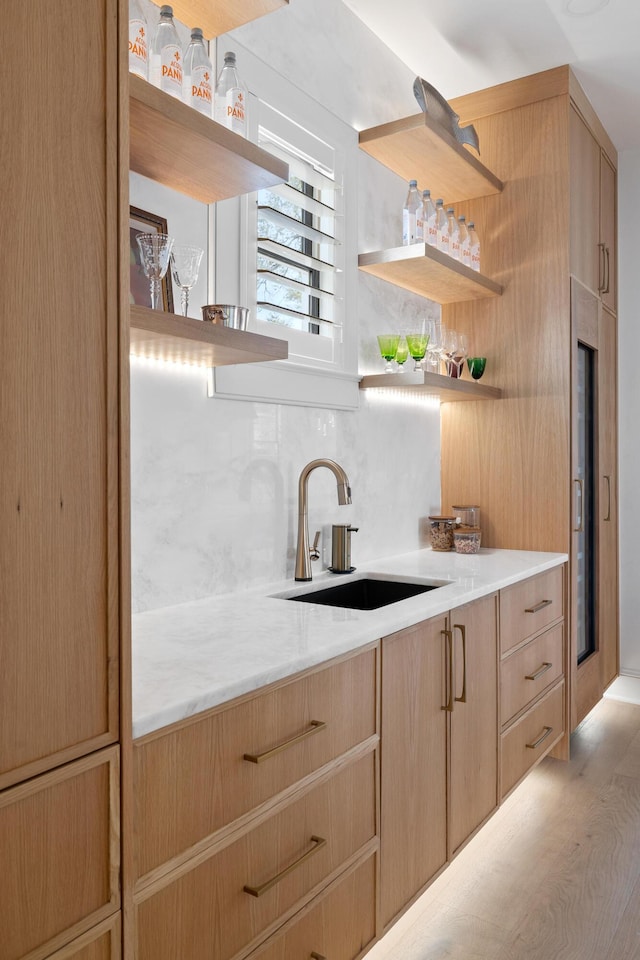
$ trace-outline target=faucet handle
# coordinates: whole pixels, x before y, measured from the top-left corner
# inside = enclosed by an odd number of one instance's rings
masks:
[[[310,558],[312,561],[320,559],[319,543],[321,532],[319,529],[315,534],[313,544],[310,550]]]

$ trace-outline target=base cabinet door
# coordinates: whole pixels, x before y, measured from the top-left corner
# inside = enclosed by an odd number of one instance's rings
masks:
[[[375,914],[375,898],[376,856],[371,856],[354,871],[334,885],[326,896],[300,919],[294,921],[283,933],[276,935],[264,949],[259,950],[252,955],[252,960],[304,960],[323,958],[330,960],[356,960],[374,940],[376,935]]]
[[[447,861],[446,821],[447,815],[446,773],[447,769],[447,731],[444,617],[438,617],[384,638],[382,642],[381,797],[381,920],[384,927],[413,899]]]
[[[121,954],[121,915],[117,914],[93,928],[50,956],[47,960],[120,960]]]
[[[453,691],[450,701],[450,799],[449,822],[449,857],[453,856],[460,846],[497,806],[498,709],[497,666],[497,596],[495,594],[453,610],[451,614],[451,636]]]
[[[112,747],[3,792],[0,796],[0,957],[4,960],[40,960],[117,912],[120,904],[119,873],[118,748]]]

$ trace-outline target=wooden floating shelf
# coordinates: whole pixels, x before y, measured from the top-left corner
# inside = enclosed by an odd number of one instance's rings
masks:
[[[502,294],[502,287],[497,283],[457,261],[428,244],[418,243],[359,255],[358,264],[361,270],[441,304],[447,304],[498,296]]]
[[[287,180],[289,175],[287,164],[261,148],[148,83],[136,75],[130,75],[130,169],[204,203],[210,203],[262,189]]]
[[[235,28],[288,5],[289,0],[214,0],[173,0],[172,4],[175,18],[189,26],[196,24],[202,28],[205,37],[209,39],[231,31]]]
[[[130,309],[130,354],[139,357],[209,367],[287,359],[288,347],[286,341],[165,312],[152,310],[146,307],[132,305]]]
[[[473,153],[456,141],[452,134],[427,114],[421,113],[416,115],[361,131],[359,135],[359,144],[362,149],[406,180],[417,179],[422,187],[429,187],[433,198],[442,197],[447,203],[473,199],[502,192],[503,184]]]
[[[502,399],[502,389],[471,380],[459,379],[425,371],[421,372],[406,371],[402,373],[379,374],[364,376],[360,382],[360,389],[377,389],[406,390],[440,398],[441,402],[452,402]]]

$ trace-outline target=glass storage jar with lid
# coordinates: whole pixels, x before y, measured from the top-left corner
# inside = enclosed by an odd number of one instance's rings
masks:
[[[454,544],[454,531],[456,523],[456,516],[430,515],[428,519],[429,523],[429,536],[432,550],[444,552],[453,550]]]
[[[476,505],[452,505],[452,509],[456,516],[460,525],[464,527],[480,527],[480,507]]]
[[[454,545],[456,553],[461,554],[478,554],[481,542],[481,530],[477,527],[467,527],[459,526],[454,531]]]

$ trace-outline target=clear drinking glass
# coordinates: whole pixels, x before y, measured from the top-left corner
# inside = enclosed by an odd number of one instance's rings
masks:
[[[204,252],[202,248],[181,244],[173,246],[171,253],[171,269],[174,282],[181,290],[181,301],[182,315],[186,317],[188,312],[189,294],[191,289],[197,281],[201,261]]]
[[[440,361],[442,353],[442,339],[443,331],[442,324],[440,319],[431,319],[427,321],[426,329],[429,339],[427,347],[427,367],[432,372],[439,373]]]
[[[453,378],[460,378],[465,358],[468,352],[467,339],[466,335],[457,332],[453,330],[447,330],[443,338],[444,356],[447,374]]]
[[[377,336],[380,353],[382,357],[386,362],[384,373],[394,373],[392,362],[396,355],[400,339],[400,335],[393,335],[387,334]]]
[[[157,310],[162,308],[161,288],[161,281],[166,274],[169,262],[169,258],[174,241],[172,237],[165,234],[140,234],[136,238],[140,251],[143,270],[150,283],[151,308]]]

